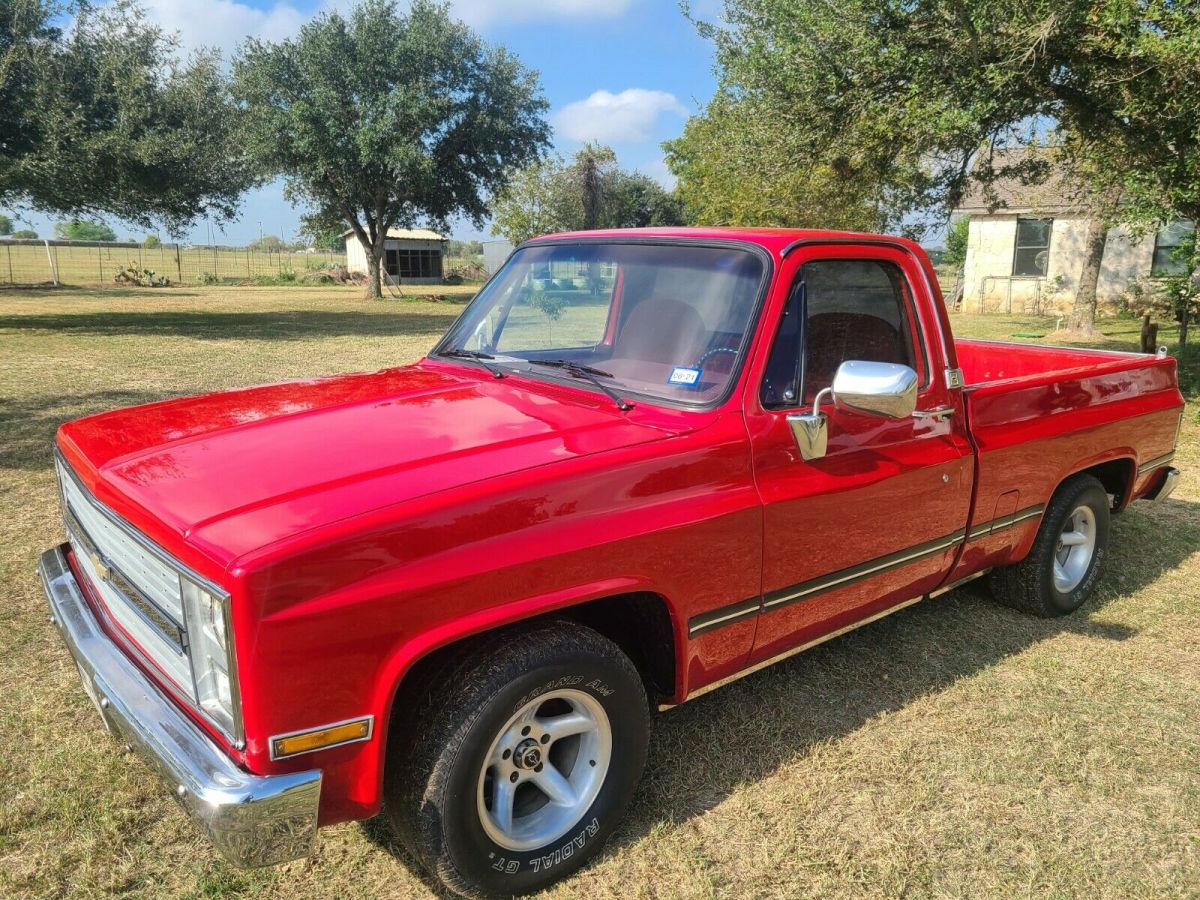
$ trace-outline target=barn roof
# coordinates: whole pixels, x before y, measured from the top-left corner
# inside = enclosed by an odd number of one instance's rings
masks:
[[[390,228],[387,233],[387,238],[396,239],[427,240],[447,240],[444,236],[434,231],[426,229],[408,229]],[[348,237],[354,234],[353,229],[348,229],[342,233],[342,237]]]

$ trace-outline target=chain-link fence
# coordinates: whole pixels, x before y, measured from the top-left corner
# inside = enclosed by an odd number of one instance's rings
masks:
[[[236,247],[169,244],[148,247],[135,243],[0,239],[0,284],[34,284],[107,285],[117,282],[119,273],[128,268],[152,272],[154,278],[165,278],[173,283],[231,283],[276,278],[292,273],[301,278],[306,272],[346,264],[345,252],[327,250],[274,252]]]

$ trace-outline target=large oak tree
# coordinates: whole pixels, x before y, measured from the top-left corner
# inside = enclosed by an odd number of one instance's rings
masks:
[[[124,0],[99,8],[68,0],[0,0],[0,205],[31,208],[83,218],[109,213],[146,226],[158,221],[177,233],[198,217],[232,218],[244,190],[256,180],[236,137],[239,118],[217,57],[209,52],[181,58],[175,38],[146,22],[137,4]]]
[[[986,185],[1002,178],[1038,179],[1041,154],[1016,167],[991,166],[991,147],[1040,142],[1055,130],[1056,164],[1069,167],[1076,180],[1087,185],[1092,221],[1073,323],[1089,330],[1095,315],[1095,283],[1108,224],[1118,220],[1143,223],[1200,216],[1200,25],[1197,3],[1177,0],[1033,0],[1018,4],[996,0],[727,0],[723,24],[701,26],[717,45],[720,87],[707,112],[667,149],[685,197],[698,197],[712,218],[812,221],[830,212],[866,226],[907,222],[919,211],[950,212],[974,178]],[[740,146],[756,155],[741,165],[711,166]],[[752,192],[764,172],[782,187],[773,192]]]
[[[404,13],[391,0],[367,0],[347,14],[324,13],[302,28],[297,38],[279,43],[247,42],[235,62],[236,87],[249,115],[249,142],[265,172],[285,175],[289,197],[312,208],[307,224],[310,230],[340,226],[352,230],[367,252],[372,297],[381,297],[380,268],[388,228],[424,224],[444,229],[451,218],[462,215],[481,226],[487,214],[487,199],[501,189],[515,170],[537,159],[548,143],[547,107],[535,75],[503,48],[486,45],[466,26],[450,18],[445,7],[418,0]]]

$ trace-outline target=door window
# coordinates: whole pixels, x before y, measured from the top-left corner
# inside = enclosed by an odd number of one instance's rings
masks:
[[[821,389],[829,386],[839,365],[848,360],[891,362],[917,368],[909,310],[911,296],[905,279],[897,264],[879,260],[837,259],[810,262],[803,267],[793,288],[771,354],[763,384],[762,401],[767,408],[795,407],[800,396],[807,405]]]

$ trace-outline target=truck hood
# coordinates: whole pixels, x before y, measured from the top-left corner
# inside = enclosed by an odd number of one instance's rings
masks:
[[[221,565],[280,539],[385,506],[527,468],[662,438],[679,430],[639,423],[601,397],[517,377],[494,380],[430,365],[227,391],[108,412],[68,423],[60,430],[60,443],[70,462],[101,498],[148,530],[174,532]]]

